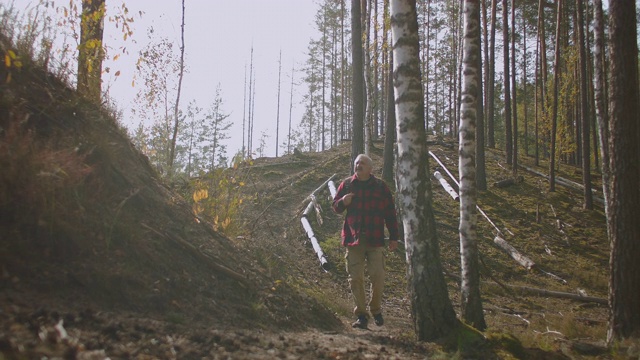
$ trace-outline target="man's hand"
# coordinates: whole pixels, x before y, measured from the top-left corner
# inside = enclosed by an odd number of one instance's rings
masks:
[[[349,193],[342,197],[343,204],[346,206],[349,206],[352,201],[353,198],[355,194],[353,193]]]
[[[392,251],[396,250],[398,246],[398,241],[396,240],[393,240],[389,241],[389,250]]]

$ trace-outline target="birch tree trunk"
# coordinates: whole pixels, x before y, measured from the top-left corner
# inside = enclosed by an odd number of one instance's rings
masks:
[[[428,173],[428,156],[424,120],[424,107],[421,83],[417,13],[415,0],[391,0],[392,45],[394,54],[394,82],[396,105],[398,148],[397,179],[397,194],[402,214],[406,251],[409,298],[411,302],[413,323],[417,339],[421,341],[433,340],[449,334],[457,325],[456,315],[448,295],[447,286],[443,275],[435,219],[432,206],[432,191]]]
[[[638,66],[638,53],[636,29],[636,11],[635,2],[626,0],[609,0],[610,20],[610,71],[611,77],[609,139],[610,195],[607,199],[609,236],[611,245],[609,298],[610,308],[610,315],[608,339],[610,343],[623,338],[640,338],[640,263],[637,258],[640,253],[640,222],[637,217],[640,206],[640,189],[637,184],[640,177],[640,139]]]
[[[460,223],[459,227],[460,235],[461,263],[461,316],[466,323],[481,331],[486,329],[479,286],[478,252],[477,245],[477,218],[476,207],[477,201],[475,160],[476,156],[476,123],[478,116],[477,110],[480,93],[480,64],[478,60],[481,56],[479,31],[479,0],[465,0],[464,4],[463,73],[462,94],[460,110],[459,151],[460,205]]]
[[[394,178],[394,168],[396,135],[395,131],[396,125],[395,106],[393,84],[393,58],[390,50],[389,62],[389,66],[387,86],[387,105],[385,134],[383,158],[383,170],[382,177],[389,184],[393,182]]]

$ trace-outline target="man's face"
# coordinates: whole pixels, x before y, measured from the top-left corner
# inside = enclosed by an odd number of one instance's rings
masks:
[[[372,165],[366,158],[362,157],[358,157],[355,162],[354,165],[356,175],[358,179],[360,179],[364,180],[368,179],[372,171]]]

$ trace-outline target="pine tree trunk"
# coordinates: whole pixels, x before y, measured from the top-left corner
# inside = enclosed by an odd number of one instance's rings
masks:
[[[528,141],[529,136],[528,127],[529,129],[528,118],[528,108],[529,100],[527,96],[527,83],[528,79],[527,72],[527,31],[525,17],[523,14],[522,19],[523,48],[523,109],[524,131],[523,137],[524,141],[524,146],[525,156],[529,155]]]
[[[605,213],[607,210],[606,206],[609,195],[609,160],[608,141],[609,135],[608,126],[608,116],[606,107],[607,97],[604,89],[606,82],[605,55],[604,17],[602,5],[602,0],[594,0],[594,7],[595,11],[594,22],[594,64],[595,86],[594,92],[596,116],[599,132],[599,141],[602,163],[602,173],[603,193],[605,201]]]
[[[320,151],[324,151],[326,142],[325,135],[326,137],[326,117],[325,113],[326,107],[326,69],[326,45],[327,33],[326,10],[323,22],[322,24],[323,32],[322,40],[323,38],[322,47],[322,88],[321,95],[322,99],[321,110],[321,132],[320,136],[321,138],[321,142]]]
[[[487,96],[489,100],[487,106],[487,146],[490,148],[495,148],[495,119],[494,121],[495,113],[495,56],[496,34],[496,27],[497,5],[498,0],[492,0],[490,34],[490,49],[489,53],[490,59],[488,82],[488,94]]]
[[[292,120],[293,98],[294,77],[295,71],[295,65],[296,64],[292,65],[291,80],[290,96],[289,119],[288,129],[287,146],[287,154],[291,154],[292,153],[291,146],[291,138]],[[244,149],[244,139],[243,141],[243,151]],[[243,128],[244,126],[244,119],[243,121]]]
[[[503,22],[503,58],[504,80],[503,78],[504,86],[504,113],[505,135],[505,145],[506,163],[510,165],[512,164],[512,159],[513,149],[511,119],[512,115],[511,110],[512,99],[511,101],[510,69],[509,38],[508,0],[503,0],[502,16]]]
[[[587,78],[587,60],[585,40],[585,29],[583,15],[583,0],[577,0],[577,14],[579,42],[580,60],[580,86],[582,126],[582,162],[584,193],[584,197],[583,208],[589,210],[593,209],[593,198],[591,186],[590,151],[590,127],[588,95]]]
[[[513,105],[512,110],[513,123],[512,130],[513,139],[512,146],[512,170],[513,178],[517,178],[518,158],[518,122],[517,99],[517,83],[516,60],[515,35],[511,36],[511,83],[512,89],[511,93]],[[511,33],[516,35],[516,19],[515,14],[516,0],[511,0],[511,23],[512,29]]]
[[[538,39],[540,47],[539,57],[536,59],[539,61],[540,69],[540,117],[544,117],[546,113],[547,94],[546,90],[547,82],[547,71],[546,44],[545,20],[544,5],[546,0],[539,0],[538,17]],[[535,164],[539,166],[539,154],[540,142],[539,135],[538,118],[536,118],[536,128],[535,157]]]
[[[278,80],[277,93],[277,104],[276,125],[275,148],[275,157],[278,157],[279,137],[280,115],[280,107],[281,83],[282,61],[282,53],[280,49],[279,60]]]
[[[555,42],[556,46],[555,53],[554,78],[553,112],[551,121],[550,146],[549,175],[549,192],[555,192],[555,167],[556,157],[555,153],[556,143],[557,121],[559,82],[561,70],[560,67],[560,41],[561,33],[560,33],[562,17],[562,0],[557,0],[557,13],[556,34],[556,38]]]
[[[176,101],[174,107],[174,119],[173,134],[171,140],[169,163],[169,176],[172,177],[175,171],[174,166],[176,144],[179,127],[179,108],[183,78],[184,76],[184,61],[185,43],[184,38],[185,20],[185,0],[182,0],[182,14],[181,29],[180,66]]]
[[[480,48],[478,48],[478,55],[476,59],[478,72],[480,73],[478,80],[478,87],[477,108],[478,110],[476,122],[476,156],[475,160],[476,172],[476,182],[477,190],[483,191],[487,189],[486,171],[485,148],[484,101],[483,73],[483,63]],[[481,33],[478,29],[477,36],[477,41],[479,47],[481,43]],[[478,26],[480,26],[480,13],[478,12],[477,16]],[[484,3],[484,0],[478,0]]]
[[[608,213],[608,227],[611,246],[610,269],[610,315],[608,339],[610,343],[625,338],[640,338],[640,271],[640,262],[637,257],[640,252],[640,222],[637,217],[640,210],[640,189],[638,185],[640,174],[640,124],[637,116],[640,112],[639,97],[636,21],[636,11],[635,2],[626,0],[609,0],[610,20],[610,71],[611,77],[609,138],[610,174],[610,195],[607,199]]]
[[[352,0],[351,6],[352,14],[352,31],[351,35],[352,39],[352,112],[353,119],[352,138],[352,159],[351,164],[355,163],[355,158],[360,154],[364,152],[364,75],[364,58],[362,42],[362,26],[360,0]]]

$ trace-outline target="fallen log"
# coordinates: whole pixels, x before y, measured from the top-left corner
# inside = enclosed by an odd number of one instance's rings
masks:
[[[334,182],[332,181],[334,180],[330,180],[328,183],[328,185],[330,192],[330,199],[328,200],[332,201],[334,199],[337,192],[337,190]]]
[[[307,234],[307,235],[311,242],[313,248],[316,253],[319,260],[321,264],[322,269],[326,271],[330,270],[330,265],[324,254],[321,248],[310,224],[306,216],[303,216],[301,219],[302,224]]]
[[[575,300],[585,302],[590,302],[604,305],[608,305],[608,299],[588,296],[581,295],[581,294],[562,292],[516,285],[493,282],[483,282],[483,284],[492,287],[497,287],[501,289],[512,289],[518,291],[522,294],[561,298]],[[461,276],[447,271],[445,271],[444,274],[459,281],[461,280]]]
[[[439,171],[435,171],[437,172],[434,172],[434,177],[439,181],[441,185],[445,190],[455,201],[459,201],[459,197],[458,193],[454,190],[444,177],[441,175]]]
[[[499,236],[494,237],[494,243],[497,245],[508,254],[517,262],[528,270],[531,270],[535,266],[535,262],[534,262],[527,257],[523,255],[505,240]]]
[[[435,154],[431,151],[429,151],[429,153],[443,169],[449,176],[458,188],[459,190],[459,183],[456,178],[446,167]],[[496,231],[498,235],[502,234],[502,232],[493,222],[488,216],[479,206],[480,205],[476,205],[476,208],[479,212],[493,227]]]
[[[337,175],[334,174],[326,180],[321,186],[317,188],[306,198],[310,200],[303,213],[301,219],[302,226],[305,230],[315,252],[321,264],[321,267],[326,271],[330,270],[330,265],[314,233],[308,218],[314,208],[317,216],[318,225],[323,223],[321,213],[321,208],[318,202],[315,194],[321,190],[325,185],[333,183],[332,179]],[[331,186],[329,186],[329,187],[331,191]],[[335,189],[333,191],[335,194]]]
[[[333,181],[331,180],[338,174],[333,174],[333,175],[323,182],[323,184],[317,188],[312,192],[311,193],[307,199],[311,199],[310,198],[315,196],[315,194],[321,190],[326,186],[329,181]]]
[[[557,184],[566,187],[579,191],[584,191],[584,185],[575,182],[561,177],[556,176],[554,179]],[[518,165],[527,171],[549,180],[549,176],[546,174],[529,167],[522,165]],[[604,198],[594,195],[593,199],[599,203],[599,204],[604,206]],[[592,193],[598,193],[598,190],[592,189]]]
[[[547,290],[545,289],[534,288],[523,286],[511,285],[507,284],[506,286],[521,292],[523,294],[543,296],[568,299],[580,301],[585,302],[591,302],[600,304],[604,305],[608,305],[608,299],[588,296],[584,296],[579,294],[563,292]]]

